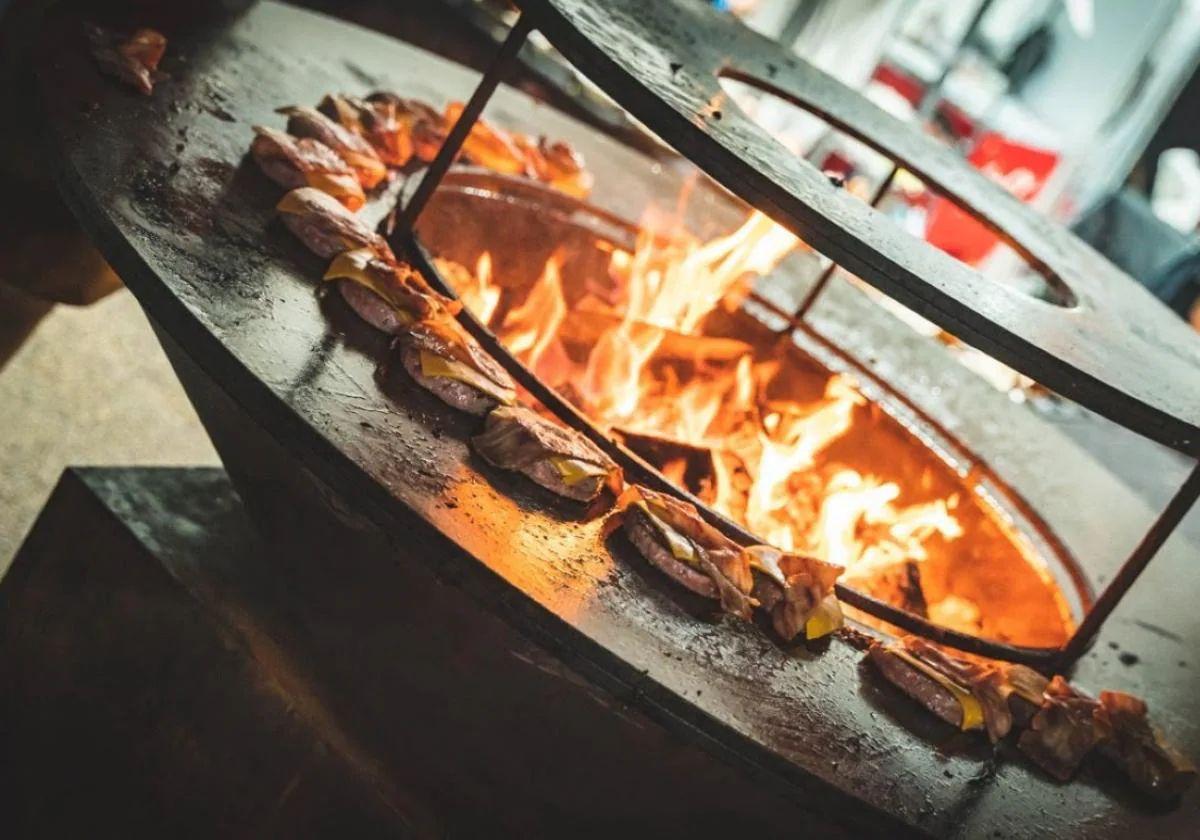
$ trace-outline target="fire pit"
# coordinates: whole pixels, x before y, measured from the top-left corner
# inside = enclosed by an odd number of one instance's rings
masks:
[[[515,476],[490,471],[466,446],[476,427],[397,375],[376,373],[387,344],[334,297],[313,293],[322,262],[303,252],[273,218],[278,193],[244,158],[252,124],[270,121],[280,103],[316,101],[326,91],[390,88],[439,102],[460,98],[475,86],[473,74],[407,46],[282,5],[264,1],[240,16],[172,30],[164,69],[172,78],[146,99],[99,76],[80,43],[78,16],[60,11],[46,24],[35,88],[58,182],[83,224],[143,304],[250,513],[278,554],[270,563],[294,587],[296,635],[312,641],[302,667],[319,677],[332,711],[384,772],[429,801],[450,827],[468,814],[534,832],[590,825],[697,831],[715,826],[972,835],[1064,833],[1085,822],[1095,835],[1187,831],[1200,813],[1195,789],[1167,814],[1125,796],[1101,774],[1065,790],[1029,767],[952,736],[858,667],[859,653],[836,639],[820,654],[778,644],[754,625],[714,625],[590,517]],[[1010,403],[844,286],[829,284],[808,324],[783,324],[765,300],[707,313],[699,334],[677,328],[680,343],[741,342],[751,347],[751,367],[770,353],[782,370],[766,401],[794,403],[800,419],[830,404],[830,376],[854,376],[867,402],[845,406],[852,428],[813,457],[902,488],[893,508],[943,501],[964,534],[927,540],[920,571],[926,610],[953,594],[979,607],[978,628],[948,630],[893,602],[898,592],[843,587],[844,600],[882,621],[1017,656],[1054,657],[1090,599],[1075,567],[1106,583],[1153,513],[1040,418]],[[727,529],[750,520],[734,501],[723,508],[703,457],[646,422],[623,428],[580,398],[580,412],[539,379],[551,350],[535,360],[504,322],[529,299],[558,247],[565,246],[562,279],[606,277],[615,247],[637,254],[635,222],[648,203],[673,200],[681,185],[642,156],[501,88],[490,116],[576,142],[600,183],[620,188],[558,214],[545,193],[484,178],[478,191],[463,190],[471,172],[423,180],[409,193],[430,258],[460,263],[476,281],[485,249],[502,292],[492,323],[513,353],[491,344],[550,411],[581,427],[615,435],[598,434],[639,481],[691,489]],[[1178,539],[1166,545],[1075,670],[1080,683],[1144,689],[1182,750],[1200,750],[1196,698],[1186,677],[1199,630],[1184,587],[1193,551]],[[971,587],[959,579],[952,549],[988,550],[1042,605],[1036,627],[978,572]],[[1155,439],[1190,449],[1189,424],[1146,394],[1120,420],[1159,419]],[[718,194],[697,196],[692,206],[720,217],[724,234],[745,222],[747,209]],[[874,258],[806,230],[804,238],[865,276]],[[953,297],[894,276],[888,290],[917,307]],[[1113,387],[1086,375],[1074,391],[1064,377],[1049,383],[1083,399],[1112,397]],[[594,60],[598,48],[563,28],[560,46],[574,59]],[[376,196],[363,212],[381,221],[397,203],[395,191]],[[764,192],[753,205],[783,218],[796,207]],[[676,116],[666,123],[684,152],[699,149]],[[988,332],[959,305],[951,310],[983,345]],[[1110,643],[1140,652],[1136,670],[1120,665]],[[485,230],[503,197],[506,238]],[[635,85],[624,88],[634,109],[658,107]],[[724,153],[705,167],[712,175],[736,175]],[[839,219],[840,200],[819,192],[819,202]],[[1079,488],[1104,505],[1103,528]],[[1156,531],[1142,560],[1166,539]]]
[[[684,491],[743,528],[787,549],[806,549],[849,568],[849,587],[877,600],[959,631],[1021,646],[1052,648],[1064,644],[1090,597],[1082,573],[1048,526],[975,455],[864,368],[809,330],[798,343],[768,325],[782,316],[765,289],[750,293],[745,308],[728,309],[729,292],[803,244],[758,214],[750,215],[716,190],[699,201],[706,224],[738,229],[705,244],[670,233],[653,234],[550,188],[480,170],[452,169],[421,217],[418,233],[434,259],[431,266],[540,384],[565,395],[601,431],[623,444],[622,455],[641,459],[661,474],[660,486]],[[812,281],[812,255],[771,273],[776,289]],[[661,289],[647,286],[672,271],[689,294],[710,281],[710,298],[682,295],[673,308]],[[672,327],[625,315],[632,284],[647,316]],[[869,403],[852,384],[862,381],[877,386]]]

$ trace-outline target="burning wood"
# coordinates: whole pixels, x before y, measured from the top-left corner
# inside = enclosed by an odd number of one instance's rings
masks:
[[[758,358],[751,344],[703,333],[706,316],[717,306],[739,298],[749,278],[772,267],[798,244],[796,238],[756,212],[735,233],[706,242],[649,224],[640,231],[634,251],[614,250],[610,264],[611,293],[568,304],[561,275],[562,255],[553,256],[540,276],[514,305],[512,290],[494,277],[486,251],[475,271],[443,261],[438,264],[463,300],[538,377],[573,401],[598,424],[620,434],[627,444],[712,505],[781,550],[806,552],[844,568],[860,582],[892,568],[904,571],[903,578],[878,586],[894,604],[927,615],[918,566],[928,555],[926,544],[930,539],[955,540],[963,531],[952,514],[955,498],[907,506],[899,505],[900,485],[844,468],[822,475],[816,471],[817,457],[850,429],[864,400],[847,377],[833,376],[821,401],[805,404],[773,393],[781,369],[776,358]]]
[[[716,476],[713,453],[711,449],[653,434],[615,428],[611,430],[630,450],[654,464],[669,478],[707,502],[712,500]]]

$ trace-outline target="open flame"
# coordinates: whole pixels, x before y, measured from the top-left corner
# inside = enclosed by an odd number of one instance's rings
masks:
[[[847,568],[849,577],[865,577],[926,559],[930,539],[955,540],[963,531],[953,513],[957,497],[904,505],[900,486],[850,469],[814,470],[818,456],[851,428],[864,401],[850,378],[837,374],[828,381],[822,398],[809,404],[769,397],[779,362],[755,357],[750,345],[704,334],[705,321],[718,307],[735,308],[754,277],[769,272],[801,242],[760,212],[753,212],[740,229],[705,242],[682,232],[677,218],[647,215],[632,251],[613,250],[609,265],[611,289],[588,291],[568,308],[562,272],[565,259],[555,253],[521,301],[505,308],[486,252],[472,272],[454,264],[440,264],[466,306],[494,330],[510,351],[549,385],[577,404],[593,421],[629,442],[636,438],[682,453],[654,459],[668,476],[681,482],[687,470],[699,471],[700,493],[708,503],[780,549],[808,551]],[[944,613],[970,612],[968,604]]]

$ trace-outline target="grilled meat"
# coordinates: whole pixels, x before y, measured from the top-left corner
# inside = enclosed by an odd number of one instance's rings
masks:
[[[1052,776],[1062,781],[1070,779],[1091,750],[1111,736],[1111,726],[1099,702],[1076,690],[1062,676],[1055,676],[1048,684],[1043,694],[1042,705],[1018,740],[1019,749]]]
[[[929,657],[930,648],[914,637],[905,637],[897,642],[873,644],[868,652],[868,658],[886,679],[943,720],[963,730],[980,729],[985,725],[984,707],[973,693],[968,678],[956,667],[949,667],[948,657]]]
[[[606,454],[578,432],[558,426],[529,409],[521,406],[500,406],[488,415],[484,432],[471,440],[475,450],[484,458],[497,467],[520,472],[550,491],[565,497],[585,502],[594,500],[606,485],[616,493],[620,491],[620,469]]]
[[[1107,721],[1112,737],[1101,745],[1101,751],[1118,765],[1140,790],[1156,798],[1171,799],[1182,793],[1195,779],[1196,767],[1185,757],[1164,741],[1161,734],[1148,720],[1146,704],[1140,699],[1128,694],[1107,691],[1100,694],[1100,711]]]
[[[538,178],[556,189],[578,198],[586,198],[593,185],[592,175],[587,171],[584,159],[570,144],[563,140],[551,141],[542,136],[538,142],[535,170]]]
[[[530,172],[524,155],[507,132],[497,128],[481,118],[476,121],[462,146],[463,157],[468,161],[504,174],[517,175],[528,175]],[[457,122],[464,109],[463,103],[455,102],[447,106],[445,114],[445,124],[450,126]]]
[[[387,105],[397,122],[409,138],[413,156],[425,163],[431,162],[439,151],[448,133],[448,127],[441,113],[428,104],[416,99],[403,98],[392,92],[379,91],[369,95],[366,99],[369,103]]]
[[[318,141],[310,138],[294,138],[284,132],[256,125],[256,136],[251,145],[251,153],[261,170],[271,179],[285,188],[313,187],[334,197],[352,211],[358,210],[365,202],[365,195],[352,169],[330,149]]]
[[[403,365],[417,383],[453,407],[470,414],[484,415],[499,405],[512,405],[515,401],[515,384],[504,369],[452,318],[416,322],[398,341]]]
[[[439,294],[410,266],[404,263],[395,263],[379,258],[369,247],[345,252],[335,257],[325,274],[323,279],[336,281],[341,294],[354,311],[376,329],[396,336],[415,321],[452,317],[461,309],[461,304]]]
[[[768,546],[753,546],[745,549],[748,564],[755,570],[753,596],[768,614],[777,633],[787,641],[804,631],[807,639],[814,639],[827,635],[843,625],[843,617],[833,587],[843,568],[809,556],[783,552]]]
[[[394,262],[395,258],[387,242],[335,199],[321,191],[310,187],[291,190],[275,205],[285,225],[314,253],[328,260],[344,251],[367,247],[385,261]]]
[[[725,611],[749,620],[754,602],[750,595],[754,582],[748,559],[741,547],[704,521],[693,505],[635,485],[622,494],[619,504],[624,511],[623,528],[632,543],[648,562],[690,590],[708,598],[719,599]]]
[[[387,174],[387,168],[367,140],[313,108],[305,106],[290,106],[278,110],[288,116],[287,131],[297,137],[315,139],[331,149],[353,169],[361,185],[366,189],[374,188]]]
[[[87,32],[92,54],[102,71],[127,83],[146,95],[151,94],[155,83],[165,77],[157,68],[166,48],[166,38],[154,29],[140,28],[127,38],[122,38],[111,31],[97,26],[91,26]]]
[[[318,105],[319,111],[365,139],[387,166],[401,167],[407,164],[413,155],[413,142],[410,128],[401,117],[395,102],[384,100],[372,101],[346,95],[329,94]]]

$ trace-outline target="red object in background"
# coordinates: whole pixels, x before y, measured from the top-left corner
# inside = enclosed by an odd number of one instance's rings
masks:
[[[968,157],[969,162],[1023,201],[1028,203],[1039,193],[1057,164],[1059,157],[1056,153],[1016,143],[998,134],[989,133],[984,135]],[[925,239],[963,262],[976,265],[986,257],[999,242],[999,238],[982,224],[939,195],[930,202],[925,231]]]

